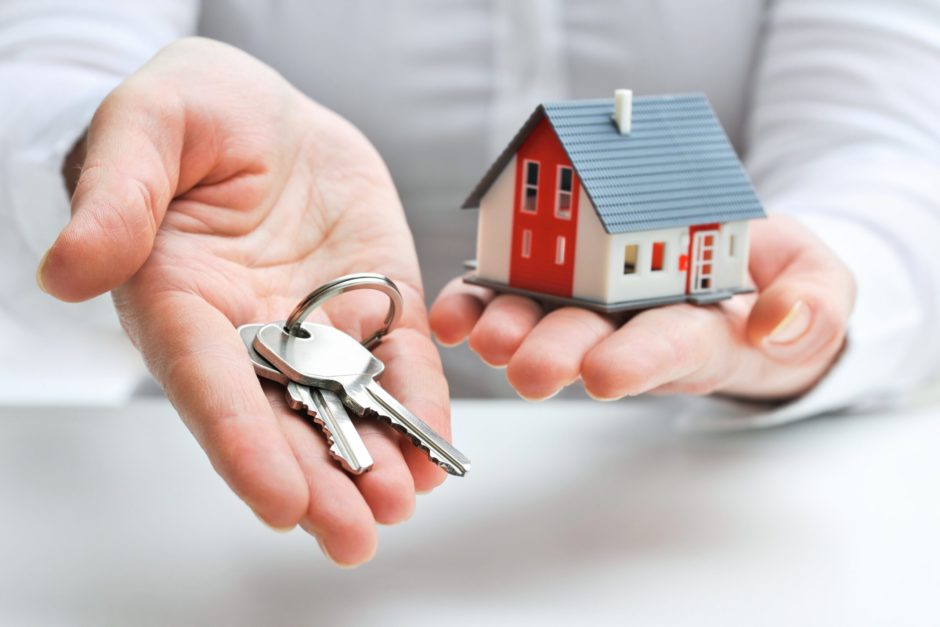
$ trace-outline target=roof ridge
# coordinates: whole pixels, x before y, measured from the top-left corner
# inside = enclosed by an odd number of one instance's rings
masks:
[[[669,93],[670,94],[655,94],[633,95],[633,104],[642,103],[652,103],[656,102],[685,100],[697,98],[708,101],[706,94],[702,91],[693,91]],[[606,97],[602,98],[592,98],[574,99],[542,101],[539,105],[544,106],[575,107],[581,105],[602,105],[613,104],[615,98],[611,97]]]

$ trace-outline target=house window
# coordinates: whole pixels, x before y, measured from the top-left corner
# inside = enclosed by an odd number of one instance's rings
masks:
[[[522,233],[522,247],[521,254],[523,258],[527,259],[531,257],[532,237],[532,231],[528,229],[524,229]]]
[[[729,237],[729,258],[735,258],[736,254],[736,237],[733,233]]]
[[[658,272],[663,270],[664,266],[666,243],[661,241],[659,242],[654,242],[652,246],[651,271]]]
[[[572,168],[565,166],[559,166],[557,178],[558,186],[556,194],[555,213],[555,218],[570,220],[571,214],[573,183],[573,173]]]
[[[635,274],[637,268],[638,248],[638,244],[630,244],[625,246],[623,273],[624,275]]]
[[[558,236],[556,240],[555,265],[564,265],[565,261],[566,251],[566,238],[563,236]]]
[[[529,213],[536,213],[537,207],[539,176],[540,167],[537,161],[526,160],[524,163],[524,174],[525,178],[523,188],[522,211]]]

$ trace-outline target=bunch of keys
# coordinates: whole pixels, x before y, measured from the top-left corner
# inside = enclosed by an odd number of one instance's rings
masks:
[[[401,316],[402,298],[397,286],[388,278],[380,274],[361,273],[338,278],[311,292],[292,312],[286,322],[245,324],[238,328],[257,376],[285,385],[288,405],[295,410],[305,412],[320,429],[328,443],[330,455],[350,474],[359,475],[371,469],[373,461],[353,422],[353,417],[383,420],[404,434],[435,463],[452,475],[463,476],[469,469],[469,460],[425,423],[406,408],[375,381],[384,370],[384,364],[371,353]],[[304,321],[311,312],[332,297],[356,289],[375,289],[389,296],[390,306],[382,328],[360,343],[346,333],[329,326]]]

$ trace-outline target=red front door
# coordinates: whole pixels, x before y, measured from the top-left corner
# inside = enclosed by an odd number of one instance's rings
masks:
[[[569,297],[572,292],[577,225],[579,182],[563,149],[548,121],[543,118],[517,152],[513,228],[510,270],[510,284],[523,289]]]

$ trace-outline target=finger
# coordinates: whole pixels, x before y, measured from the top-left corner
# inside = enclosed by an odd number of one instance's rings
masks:
[[[330,456],[324,438],[295,412],[289,409],[285,403],[283,387],[271,385],[268,389],[268,397],[282,430],[305,477],[309,496],[308,508],[300,525],[309,533],[317,538],[323,551],[333,561],[342,566],[354,566],[366,562],[376,553],[377,537],[372,512],[356,485],[335,463]]]
[[[37,274],[40,286],[55,297],[68,301],[81,301],[112,289],[123,283],[138,270],[150,254],[156,232],[176,189],[185,126],[182,109],[174,103],[174,99],[143,86],[143,81],[130,79],[108,96],[96,112],[86,139],[86,155],[72,200],[72,218],[45,255]]]
[[[577,379],[580,375],[582,362],[588,351],[614,331],[615,325],[611,318],[583,309],[566,307],[551,312],[542,319],[526,337],[508,364],[507,375],[509,382],[523,398],[534,400],[548,398]]]
[[[307,511],[309,494],[303,474],[246,357],[243,343],[227,318],[196,295],[181,293],[157,297],[147,285],[141,286],[135,281],[115,294],[116,304],[122,309],[141,297],[149,299],[143,315],[123,315],[129,334],[141,350],[150,369],[185,422],[207,454],[213,466],[234,491],[267,523],[278,528],[294,527]],[[146,293],[138,296],[134,289],[143,289]]]
[[[760,295],[748,319],[747,332],[750,342],[773,360],[784,364],[799,365],[820,358],[828,359],[841,345],[855,298],[854,281],[849,270],[821,240],[795,221],[777,218],[772,225],[759,225],[755,231],[751,267]],[[773,237],[773,246],[763,245]]]
[[[521,296],[504,294],[495,297],[486,308],[469,337],[469,346],[487,364],[496,367],[506,366],[524,339],[532,330],[542,315],[542,307],[533,300]]]
[[[374,464],[371,470],[353,479],[369,506],[375,521],[382,524],[394,524],[402,522],[411,517],[415,508],[415,484],[409,467],[405,460],[398,436],[386,426],[373,419],[357,419],[356,428],[372,457]]]
[[[586,392],[597,399],[608,400],[637,395],[658,387],[682,380],[688,393],[709,393],[720,387],[733,373],[732,366],[740,361],[740,347],[748,345],[739,337],[743,331],[747,307],[740,300],[730,307],[700,307],[689,305],[679,305],[644,311],[592,348],[584,358],[581,375]]]
[[[376,350],[376,354],[385,363],[386,368],[381,380],[382,385],[406,407],[448,441],[451,437],[449,394],[439,355],[429,337],[416,330],[402,327],[390,334]],[[427,492],[443,482],[447,474],[408,440],[401,437],[399,445],[413,477],[415,489],[420,492]]]
[[[456,346],[467,338],[482,315],[488,303],[494,298],[493,291],[480,287],[466,284],[460,277],[449,282],[438,296],[430,309],[429,318],[431,329],[440,343],[446,346]]]

